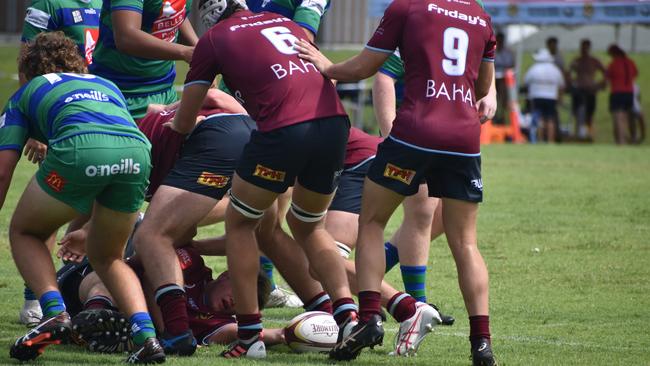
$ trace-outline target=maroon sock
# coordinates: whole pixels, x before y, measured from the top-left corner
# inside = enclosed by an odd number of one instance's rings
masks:
[[[329,296],[326,292],[323,291],[318,294],[305,303],[303,307],[307,311],[322,311],[331,314],[333,313],[333,309],[331,300]]]
[[[170,335],[178,335],[187,332],[189,329],[189,320],[187,312],[187,299],[184,290],[179,286],[175,284],[167,284],[158,288],[155,293],[156,301],[160,308],[166,333]]]
[[[338,325],[342,324],[352,315],[356,317],[358,307],[357,307],[352,298],[347,297],[341,298],[335,301],[333,305],[333,315]]]
[[[84,310],[99,309],[113,309],[115,308],[110,298],[101,295],[97,295],[90,298],[85,302],[83,306]]]
[[[390,300],[387,305],[389,312],[394,318],[398,322],[402,322],[408,319],[414,315],[416,311],[416,300],[411,296],[401,292],[397,292]]]
[[[491,339],[489,327],[489,315],[478,315],[469,317],[470,329],[470,342],[473,344],[482,338],[486,338],[490,343]]]
[[[237,335],[240,340],[247,340],[259,335],[263,329],[261,317],[260,312],[255,314],[237,314],[236,316],[238,328]]]
[[[381,293],[374,291],[361,291],[358,296],[359,298],[360,311],[359,313],[361,321],[366,322],[374,315],[380,315],[381,311]]]

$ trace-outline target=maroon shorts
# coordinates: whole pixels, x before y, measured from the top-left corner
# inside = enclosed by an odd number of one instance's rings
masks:
[[[209,338],[220,331],[223,326],[230,324],[235,324],[236,322],[234,316],[220,316],[194,312],[190,311],[189,314],[189,326],[200,345],[209,345]]]

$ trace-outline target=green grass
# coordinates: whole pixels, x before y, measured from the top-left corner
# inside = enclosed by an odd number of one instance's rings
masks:
[[[650,365],[648,326],[650,303],[650,247],[647,243],[650,236],[650,200],[647,195],[650,178],[650,147],[617,147],[607,144],[590,145],[492,145],[483,148],[483,163],[485,198],[479,217],[479,244],[490,270],[493,344],[501,365]],[[430,299],[458,319],[454,326],[437,329],[424,343],[417,358],[396,361],[386,355],[397,327],[394,321],[387,322],[388,333],[384,347],[365,352],[354,364],[468,365],[468,323],[457,284],[454,264],[442,238],[432,242],[427,292]],[[22,160],[17,170],[6,203],[0,214],[0,310],[0,349],[6,349],[0,358],[0,364],[14,364],[7,356],[9,344],[26,330],[17,321],[17,314],[22,302],[22,282],[11,259],[7,237],[7,227],[17,200],[35,167]],[[70,346],[49,348],[38,364],[120,364],[123,356],[90,354]],[[0,65],[0,98],[6,100],[18,84],[11,76],[15,69],[15,48],[1,48]],[[300,365],[330,364],[323,355],[292,355],[284,346],[269,351],[268,363]],[[220,347],[199,349],[198,356],[189,359],[171,358],[169,363],[175,365],[232,364],[217,358]],[[266,326],[283,326],[298,310],[273,309],[265,312]],[[607,142],[609,116],[598,113],[599,142]],[[650,79],[643,73],[644,65],[650,65],[650,55],[634,55],[642,71],[642,87],[650,87]],[[208,262],[216,272],[226,268],[223,258],[210,258]],[[222,233],[222,225],[200,231],[202,237]],[[390,223],[387,236],[395,230],[401,217],[399,211]],[[387,278],[394,284],[400,284],[398,271],[392,271]],[[240,364],[262,364],[258,362],[242,360]],[[600,100],[601,109],[607,105]]]

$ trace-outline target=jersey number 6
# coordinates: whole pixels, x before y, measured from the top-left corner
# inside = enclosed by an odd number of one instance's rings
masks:
[[[287,55],[291,55],[299,53],[294,48],[294,44],[298,39],[291,32],[288,28],[280,26],[263,29],[260,31],[273,45],[279,52]]]

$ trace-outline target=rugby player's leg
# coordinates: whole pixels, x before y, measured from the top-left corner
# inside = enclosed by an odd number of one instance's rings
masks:
[[[403,223],[390,241],[398,248],[401,274],[405,290],[417,300],[423,302],[427,301],[425,284],[427,265],[429,254],[431,227],[438,199],[428,197],[428,190],[426,184],[421,184],[416,195],[405,198],[403,203],[404,211]]]
[[[217,203],[216,199],[177,188],[165,185],[161,185],[152,199],[144,218],[137,231],[134,238],[137,252],[150,254],[141,257],[145,271],[148,284],[155,290],[155,299],[159,306],[163,317],[164,327],[163,344],[168,353],[177,353],[183,355],[190,355],[194,353],[196,343],[191,335],[187,313],[187,302],[183,286],[183,276],[174,247],[174,243],[179,242],[187,243],[195,232],[197,223],[203,219]],[[177,340],[176,342],[166,342],[170,339]]]
[[[358,234],[358,214],[350,212],[335,210],[328,210],[325,221],[325,228],[334,240],[339,250],[341,256],[347,259],[350,255],[351,252],[355,247]]]
[[[470,339],[473,346],[483,339],[490,341],[488,295],[488,270],[477,246],[476,223],[478,211],[478,204],[472,202],[443,198],[443,214],[447,239],[456,264],[459,284],[470,320]]]
[[[296,181],[292,197],[293,201],[290,212],[287,216],[287,221],[294,237],[308,256],[311,272],[316,275],[329,295],[334,299],[334,316],[338,324],[342,324],[351,319],[356,319],[357,308],[352,299],[347,276],[344,265],[333,239],[325,228],[325,217],[326,211],[330,204],[333,194],[321,194],[307,189]]]
[[[251,357],[265,357],[266,353],[260,340],[262,329],[261,316],[258,305],[256,286],[251,286],[256,283],[259,270],[259,251],[255,231],[265,210],[272,205],[279,194],[262,188],[245,181],[236,172],[232,180],[231,203],[227,208],[225,226],[227,234],[226,243],[227,262],[231,280],[238,326],[238,343],[234,344],[230,349],[223,352],[222,356],[228,358],[240,357],[244,355]],[[256,350],[251,351],[254,346]]]
[[[58,228],[75,217],[77,213],[73,208],[52,197],[40,188],[35,179],[32,179],[26,188],[17,205],[10,224],[9,235],[12,255],[19,271],[29,288],[33,290],[37,297],[41,298],[46,292],[59,292],[56,281],[54,265],[51,258],[51,253],[45,243]],[[42,303],[43,313],[45,317],[52,317],[65,309],[62,300],[52,310]]]
[[[331,312],[331,303],[328,296],[323,292],[323,288],[319,282],[313,279],[309,272],[309,262],[304,252],[294,239],[282,229],[278,211],[278,201],[266,210],[257,230],[257,238],[260,249],[272,262],[289,285],[302,301],[299,306],[304,306],[309,311],[315,310]],[[317,304],[309,301],[317,297]],[[272,292],[277,290],[277,286]]]

